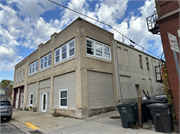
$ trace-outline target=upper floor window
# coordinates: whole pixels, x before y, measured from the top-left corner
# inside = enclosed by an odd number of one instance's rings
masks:
[[[43,57],[42,57],[40,61],[41,61],[40,70],[47,68],[51,66],[51,53],[48,54]]]
[[[73,56],[75,53],[75,42],[73,41],[69,43],[69,56]]]
[[[147,57],[146,60],[147,69],[149,72],[149,61]]]
[[[64,45],[62,48],[62,60],[65,59],[66,59],[67,55],[67,45]]]
[[[72,40],[60,47],[55,50],[54,57],[54,63],[56,64],[66,60],[74,56],[75,56],[75,40],[74,39]]]
[[[17,72],[16,78],[16,82],[18,82],[18,74]]]
[[[23,75],[22,80],[24,80],[25,74],[25,69],[23,69]]]
[[[20,70],[19,77],[19,81],[21,81],[21,72]]]
[[[29,65],[29,75],[36,73],[38,70],[38,60],[34,62]]]
[[[139,57],[140,68],[143,69],[142,60],[142,56],[140,54]]]
[[[86,38],[87,55],[96,57],[108,60],[111,60],[111,51],[110,46],[106,45],[101,43],[88,38]]]

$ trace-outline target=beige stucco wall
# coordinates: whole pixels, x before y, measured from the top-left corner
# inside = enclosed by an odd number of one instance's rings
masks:
[[[83,20],[79,22],[80,32],[79,42],[80,41],[79,47],[80,45],[78,52],[81,54],[77,56],[80,56],[79,65],[77,71],[77,72],[81,72],[79,76],[75,76],[78,77],[76,83],[76,89],[80,89],[78,93],[77,91],[76,97],[81,99],[77,100],[79,99],[76,100],[76,107],[80,109],[79,111],[82,111],[82,115],[78,115],[81,116],[88,116],[88,110],[90,110],[88,106],[88,97],[87,78],[87,72],[88,70],[101,72],[112,73],[113,75],[113,85],[115,85],[115,80],[114,82],[115,77],[114,77],[113,50],[113,44],[112,46],[113,40],[113,34],[101,28],[97,27],[93,24],[91,24],[86,21],[83,21]],[[111,48],[111,61],[102,60],[100,59],[87,56],[86,51],[86,37],[110,46]],[[116,92],[114,92],[115,96],[114,101],[116,105],[117,103]],[[114,86],[114,91],[116,90],[116,86]],[[80,101],[82,102],[77,102]]]
[[[78,25],[78,21],[75,21],[69,26],[64,29],[64,30],[57,34],[52,35],[50,40],[44,44],[40,44],[37,50],[27,57],[21,62],[16,65],[15,70],[14,78],[16,78],[16,73],[25,68],[26,70],[26,75],[25,80],[17,83],[14,83],[13,87],[14,89],[22,85],[24,85],[24,93],[25,91],[24,98],[24,104],[28,104],[27,103],[27,85],[32,83],[37,82],[38,83],[36,89],[37,94],[36,99],[37,105],[36,103],[37,108],[39,104],[39,82],[45,79],[51,78],[49,79],[51,80],[50,85],[49,101],[50,101],[49,111],[51,111],[53,94],[53,77],[56,76],[67,73],[68,72],[75,71],[78,65],[77,65],[79,58],[77,50],[78,50],[78,45],[76,44],[79,44],[78,37],[79,32],[78,31],[79,27],[76,25]],[[75,57],[72,58],[56,65],[54,65],[54,50],[59,47],[63,45],[67,42],[73,39],[74,37],[75,39]],[[49,53],[51,52],[51,67],[43,70],[41,71],[39,70],[40,64],[40,58]],[[28,75],[29,64],[37,60],[38,58],[38,72],[34,74],[30,75]],[[22,67],[22,63],[23,61],[23,65]],[[25,108],[26,105],[24,105]],[[76,40],[77,38],[77,42]]]
[[[144,89],[144,90],[149,92],[150,96],[153,97],[156,95],[163,94],[163,91],[162,84],[156,82],[155,76],[155,72],[154,67],[158,65],[157,63],[160,62],[159,60],[154,57],[147,54],[137,49],[127,45],[121,42],[117,42],[117,53],[118,59],[115,59],[118,61],[118,65],[116,69],[119,68],[120,81],[120,85],[122,96],[123,103],[124,102],[136,100],[137,100],[138,94],[138,92],[136,88],[136,85],[139,85],[140,90]],[[143,69],[140,68],[139,57],[140,54],[142,57]],[[149,62],[149,72],[147,69],[146,61],[146,57],[148,58]],[[156,63],[157,64],[155,66],[154,64],[154,60]],[[151,87],[150,81],[151,79],[152,85]],[[142,96],[145,96],[143,95],[145,94],[141,93]],[[116,76],[117,78],[118,81],[118,76]],[[126,52],[128,53],[126,56]]]
[[[68,26],[58,34],[53,34],[50,40],[44,44],[40,44],[37,50],[27,57],[22,61],[16,65],[15,70],[14,78],[16,78],[16,74],[21,70],[25,69],[25,80],[20,82],[14,83],[14,89],[20,86],[24,85],[24,108],[27,103],[27,97],[28,95],[27,90],[28,84],[35,83],[36,81],[36,105],[38,109],[40,104],[39,98],[40,99],[40,85],[41,87],[40,81],[48,79],[50,83],[48,88],[49,99],[48,112],[54,111],[53,107],[54,87],[54,77],[62,75],[71,72],[75,72],[75,105],[75,110],[67,109],[62,109],[56,108],[61,114],[63,110],[64,111],[68,111],[68,115],[72,115],[77,117],[82,118],[92,115],[92,109],[89,108],[88,103],[88,86],[87,79],[88,71],[93,71],[112,74],[114,95],[114,106],[111,106],[111,108],[118,104],[118,101],[120,101],[119,89],[117,82],[118,78],[115,72],[117,69],[115,62],[116,60],[114,53],[116,49],[113,44],[115,44],[113,34],[86,21],[82,19],[77,19]],[[124,45],[118,44],[118,47],[126,48],[129,52],[129,62],[127,68],[127,63],[123,64],[119,64],[119,70],[121,75],[131,76],[132,82],[132,87],[136,84],[141,84],[141,82],[137,80],[137,77],[146,79],[150,77],[153,82],[153,73],[150,67],[151,72],[142,71],[138,69],[139,65],[139,59],[133,59],[138,52],[141,53]],[[104,60],[87,56],[86,51],[86,40],[87,36],[89,38],[107,45],[111,47],[111,61]],[[54,50],[62,45],[75,38],[75,57],[72,58],[58,64],[54,65]],[[40,58],[51,52],[51,67],[43,70],[39,70],[40,64]],[[38,59],[38,72],[32,75],[28,75],[29,64],[30,64]],[[135,98],[137,96],[131,96],[129,99],[125,90],[124,92],[125,96],[124,96],[126,100]],[[159,85],[154,84],[152,89],[156,89]],[[132,93],[136,94],[135,85]],[[105,108],[102,105],[101,109]],[[144,58],[145,52],[143,56]],[[40,111],[39,109],[36,110]]]
[[[78,19],[72,23],[59,33],[52,35],[50,40],[44,44],[40,44],[37,50],[30,55],[24,59],[25,62],[22,67],[26,69],[26,77],[24,82],[14,83],[14,89],[21,85],[25,85],[24,89],[25,89],[24,103],[27,104],[27,85],[31,83],[37,82],[36,94],[36,104],[38,107],[39,81],[50,78],[51,80],[50,84],[49,103],[50,103],[49,108],[50,112],[52,107],[53,101],[53,77],[70,72],[75,71],[76,85],[76,115],[80,118],[85,117],[83,116],[88,116],[88,101],[87,78],[87,70],[89,70],[109,73],[113,74],[113,84],[115,84],[113,57],[113,50],[112,46],[113,40],[113,34],[88,22],[80,19]],[[89,57],[86,54],[86,36],[92,39],[105,44],[111,46],[111,61],[100,60],[100,59]],[[63,44],[75,38],[75,57],[54,66],[54,50]],[[40,62],[40,58],[49,53],[51,52],[51,67],[41,71],[39,70]],[[32,75],[28,75],[29,64],[37,60],[38,60],[38,72]],[[15,73],[15,78],[17,72],[23,68],[20,67],[22,63],[16,64]],[[114,92],[114,97],[115,95],[114,101],[116,105],[117,100],[116,96],[116,92]],[[116,88],[114,85],[114,90]]]

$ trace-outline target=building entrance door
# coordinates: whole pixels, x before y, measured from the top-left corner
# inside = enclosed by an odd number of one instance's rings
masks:
[[[40,111],[45,112],[47,112],[47,93],[42,93],[42,98],[41,96],[42,100],[42,110]]]
[[[24,97],[22,93],[21,92],[21,97],[20,108],[23,108],[23,101]]]
[[[15,108],[19,109],[18,108],[18,93],[16,93],[15,106]]]

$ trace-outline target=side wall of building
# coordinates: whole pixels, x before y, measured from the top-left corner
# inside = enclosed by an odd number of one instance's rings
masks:
[[[123,102],[127,102],[137,100],[138,94],[138,89],[148,91],[150,96],[153,97],[156,95],[164,94],[163,93],[163,91],[162,84],[156,82],[155,73],[155,66],[159,65],[159,60],[143,52],[125,44],[120,42],[117,42],[117,49],[114,51],[117,51],[117,59],[116,59],[118,63],[117,68],[118,69],[117,72],[119,71],[119,77],[117,74],[116,79],[119,80],[120,80],[120,84],[122,100]],[[140,58],[141,57],[142,63],[142,67],[141,69],[140,62]],[[144,96],[144,95],[141,91],[141,95]],[[147,65],[147,61],[148,59],[148,63]]]

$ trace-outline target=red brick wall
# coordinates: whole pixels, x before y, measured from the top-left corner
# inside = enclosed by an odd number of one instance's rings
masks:
[[[159,1],[160,9],[160,16],[162,16],[170,12],[179,8],[178,2],[176,1]]]
[[[179,14],[177,13],[165,19],[158,21],[158,23],[161,35],[162,42],[165,56],[167,67],[168,74],[169,76],[170,84],[172,92],[175,109],[176,115],[176,117],[179,125],[179,81],[176,68],[175,62],[173,54],[173,52],[170,47],[168,36],[168,32],[176,36],[179,43],[179,39],[177,33],[178,28],[179,30]],[[179,62],[179,53],[177,53],[178,60]],[[168,6],[167,10],[169,8]],[[177,45],[179,45],[180,47],[180,44]]]

